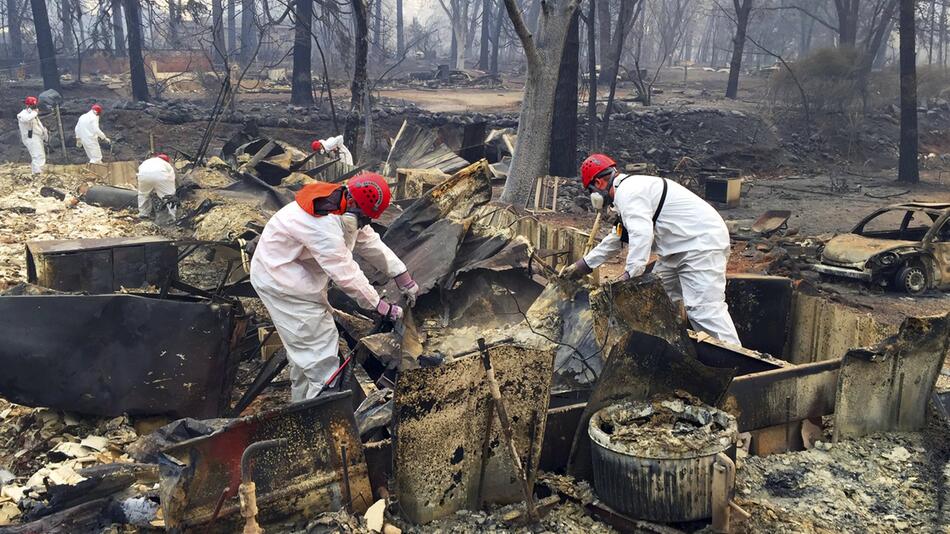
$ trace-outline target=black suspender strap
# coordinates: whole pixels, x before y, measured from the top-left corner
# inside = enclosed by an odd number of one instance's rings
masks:
[[[664,178],[660,178],[663,182],[663,187],[660,199],[657,207],[653,215],[652,220],[653,224],[656,224],[665,203],[666,198],[668,190],[668,181]]]
[[[664,178],[660,178],[663,183],[663,187],[660,199],[657,207],[652,217],[652,221],[655,226],[666,200],[668,189],[668,181]],[[629,239],[628,233],[626,228],[621,220],[618,224],[617,230],[621,238],[621,242],[628,243]]]

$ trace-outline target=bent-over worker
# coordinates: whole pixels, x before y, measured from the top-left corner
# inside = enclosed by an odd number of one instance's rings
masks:
[[[84,149],[90,163],[97,164],[102,162],[102,154],[99,142],[100,139],[111,145],[110,139],[100,130],[100,116],[102,112],[102,107],[98,104],[94,104],[89,111],[79,117],[75,128],[76,144]]]
[[[352,178],[344,185],[319,182],[307,185],[297,193],[295,200],[276,213],[267,223],[256,247],[251,264],[250,281],[269,313],[287,353],[291,380],[291,400],[296,402],[313,398],[319,394],[340,364],[338,353],[339,337],[327,296],[327,287],[330,280],[362,308],[373,309],[391,321],[402,318],[402,308],[381,298],[352,256],[356,253],[386,275],[394,279],[400,290],[412,301],[419,289],[404,264],[385,244],[369,223],[380,216],[388,206],[391,198],[390,190],[383,176],[372,173],[362,173]]]
[[[565,276],[576,278],[586,275],[620,250],[626,241],[629,247],[625,267],[625,276],[636,277],[644,273],[653,246],[658,256],[654,272],[661,280],[668,295],[674,303],[683,302],[689,320],[695,330],[705,332],[721,340],[737,345],[741,344],[725,300],[726,269],[730,251],[729,232],[722,218],[712,206],[678,183],[654,176],[620,174],[613,159],[603,154],[592,154],[582,163],[581,170],[582,185],[590,192],[595,210],[613,204],[620,217],[621,224],[583,258],[565,270]]]
[[[38,99],[33,96],[29,96],[24,99],[25,108],[18,113],[17,118],[21,140],[31,156],[31,174],[42,174],[46,161],[45,144],[49,138],[49,133],[38,117]]]
[[[159,198],[166,201],[164,205],[174,220],[176,213],[175,202],[169,202],[167,197],[174,197],[176,193],[176,176],[175,169],[168,155],[160,153],[140,163],[137,174],[139,217],[149,217],[155,208],[152,204],[150,194],[153,190]]]
[[[324,154],[333,154],[339,157],[340,162],[353,166],[353,159],[350,152],[343,142],[345,138],[341,135],[322,140],[313,141],[311,145],[312,150]]]

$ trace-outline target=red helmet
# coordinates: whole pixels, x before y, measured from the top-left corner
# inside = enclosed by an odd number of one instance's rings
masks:
[[[34,96],[27,96],[24,101],[24,105],[32,107],[38,105],[38,101],[36,97]]]
[[[95,104],[91,106],[91,110],[95,112],[97,115],[102,113],[103,108],[98,104]]]
[[[592,154],[584,160],[581,166],[581,173],[582,183],[585,189],[589,187],[594,178],[605,171],[616,166],[616,162],[611,158],[604,154]]]
[[[322,148],[322,143],[318,140],[314,140],[311,144],[312,151],[316,152],[321,150]]]
[[[384,177],[378,174],[364,172],[350,179],[347,183],[347,188],[351,196],[363,213],[371,219],[377,219],[387,208],[391,199],[390,189]]]
[[[171,163],[171,159],[170,158],[167,154],[161,153],[159,153],[155,155],[155,157],[163,160],[169,163]]]

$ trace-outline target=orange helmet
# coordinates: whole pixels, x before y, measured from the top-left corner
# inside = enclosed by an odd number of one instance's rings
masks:
[[[347,183],[347,189],[360,210],[369,218],[377,220],[387,208],[391,199],[390,189],[384,177],[378,174],[364,172],[350,179]]]
[[[29,107],[37,106],[38,102],[37,98],[34,96],[27,96],[24,101],[25,106],[31,106]]]
[[[581,175],[582,183],[585,189],[589,187],[592,181],[600,174],[609,169],[616,167],[616,162],[611,158],[604,154],[592,154],[584,160],[581,166]]]

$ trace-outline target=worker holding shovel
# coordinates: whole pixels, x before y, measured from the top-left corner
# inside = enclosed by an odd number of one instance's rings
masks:
[[[592,154],[581,165],[582,184],[591,194],[592,203],[597,211],[613,204],[620,217],[620,224],[583,258],[567,268],[562,274],[569,278],[579,278],[591,272],[628,243],[629,248],[626,261],[624,277],[635,277],[644,274],[653,247],[659,257],[653,272],[662,280],[665,290],[674,303],[683,302],[689,320],[694,328],[737,346],[741,344],[725,300],[726,270],[730,249],[729,232],[722,218],[713,207],[681,185],[661,177],[621,174],[613,159],[603,154]]]
[[[403,308],[380,297],[354,259],[353,253],[358,254],[394,281],[411,304],[419,290],[403,262],[384,243],[369,223],[380,216],[390,204],[390,189],[384,178],[376,173],[361,173],[350,179],[345,185],[319,182],[307,185],[297,193],[295,200],[276,213],[267,223],[254,252],[250,275],[251,283],[268,311],[287,353],[291,380],[291,401],[297,402],[317,397],[338,367],[338,334],[327,298],[327,288],[330,280],[364,309],[374,309],[385,318],[397,322],[403,315]]]

